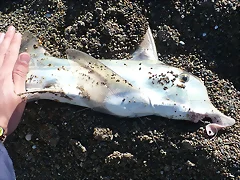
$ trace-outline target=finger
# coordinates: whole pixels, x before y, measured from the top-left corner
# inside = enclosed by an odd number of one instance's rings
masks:
[[[0,33],[0,44],[1,44],[5,36],[5,33]]]
[[[5,55],[7,52],[10,45],[11,41],[14,36],[15,32],[15,28],[12,26],[11,25],[8,29],[2,42],[0,45],[0,66],[1,68],[4,58],[5,60]]]
[[[19,51],[21,43],[21,34],[19,33],[15,33],[10,44],[6,54],[5,57],[4,62],[3,60],[2,68],[4,68],[6,73],[11,73],[17,60],[19,55]]]
[[[13,71],[13,80],[15,88],[15,93],[17,94],[25,92],[25,84],[26,78],[29,68],[30,55],[27,53],[21,53],[19,56],[19,57],[15,64]]]

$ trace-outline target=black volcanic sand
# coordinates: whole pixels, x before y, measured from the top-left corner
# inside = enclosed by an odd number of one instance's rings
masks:
[[[53,55],[59,57],[65,57],[65,50],[69,48],[79,49],[92,55],[97,58],[128,58],[140,42],[146,30],[148,23],[153,31],[160,59],[166,63],[186,70],[201,78],[207,86],[211,100],[219,110],[237,120],[236,125],[220,131],[214,138],[210,138],[206,135],[204,122],[195,123],[169,120],[159,117],[148,117],[136,119],[123,119],[99,113],[84,108],[44,100],[28,103],[22,122],[17,130],[10,136],[5,144],[13,160],[16,172],[17,179],[102,179],[106,180],[117,179],[240,179],[240,132],[239,128],[240,112],[239,104],[240,96],[240,78],[239,74],[240,64],[240,12],[239,14],[240,4],[238,0],[221,0],[214,3],[197,0],[188,2],[180,0],[166,1],[140,0],[135,4],[129,1],[73,0],[69,1],[55,0],[10,0],[4,3],[0,2],[0,30],[5,31],[7,26],[13,23],[20,32],[28,30],[41,39],[44,46]]]

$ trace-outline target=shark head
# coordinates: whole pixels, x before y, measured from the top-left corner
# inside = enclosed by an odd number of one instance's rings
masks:
[[[235,124],[235,120],[232,118],[225,115],[218,110],[214,106],[211,102],[209,98],[207,90],[203,82],[198,78],[190,73],[184,71],[173,67],[166,66],[165,68],[162,64],[159,68],[155,67],[153,68],[157,70],[161,70],[162,74],[155,73],[151,79],[151,83],[147,84],[151,87],[150,98],[151,102],[154,109],[155,115],[164,116],[171,119],[188,120],[196,123],[201,120],[206,118],[211,119],[212,123],[208,124],[206,127],[207,135],[212,136],[216,134],[219,129]]]
[[[150,29],[147,30],[144,41],[140,44],[140,48],[132,55],[134,55],[133,59],[141,59],[142,56],[145,59],[149,59],[145,63],[146,68],[141,70],[145,70],[148,75],[147,81],[142,85],[152,104],[153,110],[155,115],[159,116],[163,116],[171,119],[188,120],[196,123],[197,122],[203,119],[211,119],[212,122],[206,126],[206,131],[209,136],[212,136],[218,132],[218,130],[228,126],[231,126],[235,124],[235,120],[232,118],[225,115],[218,110],[211,102],[209,98],[207,90],[202,80],[190,73],[175,67],[169,66],[163,63],[158,60],[157,55],[156,49],[152,35]]]

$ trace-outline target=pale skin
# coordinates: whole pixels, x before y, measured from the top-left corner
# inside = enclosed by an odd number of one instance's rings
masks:
[[[19,51],[21,43],[21,34],[17,32],[13,26],[9,26],[9,27],[6,33],[0,33],[0,126],[4,128],[6,136],[7,135],[11,134],[17,127],[21,119],[26,103],[18,94],[25,92],[25,82],[29,67],[30,55],[27,53],[23,53],[19,54]]]

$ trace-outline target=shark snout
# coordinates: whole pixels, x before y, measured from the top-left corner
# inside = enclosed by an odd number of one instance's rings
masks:
[[[230,126],[234,125],[236,121],[232,118],[225,115],[219,111],[217,111],[213,113],[206,113],[206,117],[210,118],[212,121],[212,123],[211,123],[206,126],[206,130],[208,135],[211,136],[215,135],[220,129]]]

